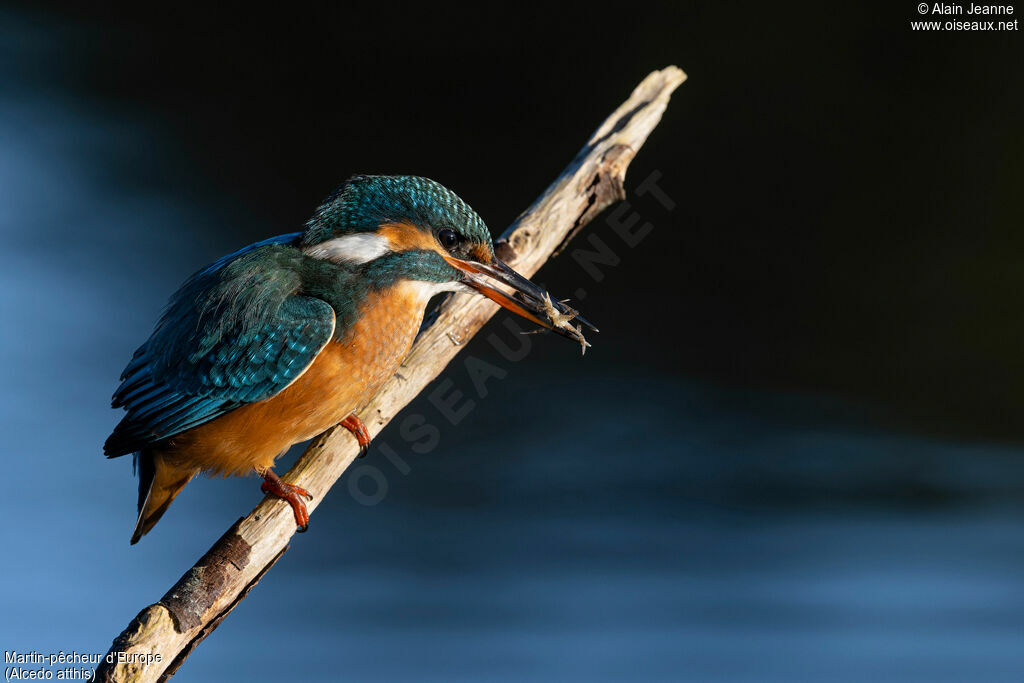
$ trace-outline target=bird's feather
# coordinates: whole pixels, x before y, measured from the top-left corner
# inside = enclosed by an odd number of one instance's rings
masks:
[[[240,406],[274,396],[301,375],[332,336],[336,321],[335,310],[324,300],[300,294],[299,262],[305,257],[292,245],[297,235],[286,235],[249,246],[196,273],[175,295],[150,339],[137,351],[122,375],[122,383],[113,396],[113,407],[124,407],[127,413],[105,444],[105,452],[112,457],[134,452],[209,421]]]

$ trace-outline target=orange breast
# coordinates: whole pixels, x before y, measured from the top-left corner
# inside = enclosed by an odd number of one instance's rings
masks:
[[[416,283],[402,282],[388,290],[369,296],[362,306],[357,323],[340,338],[330,341],[301,376],[278,394],[261,402],[244,406],[173,438],[159,452],[176,467],[220,474],[246,474],[254,469],[260,472],[272,466],[274,459],[293,445],[322,433],[365,404],[387,379],[393,375],[409,350],[421,323],[424,307],[431,293]]]

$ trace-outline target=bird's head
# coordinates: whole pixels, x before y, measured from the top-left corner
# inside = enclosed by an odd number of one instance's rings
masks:
[[[585,345],[579,325],[597,330],[573,309],[551,298],[548,293],[516,272],[495,256],[490,232],[481,217],[454,192],[429,179],[413,176],[353,176],[323,202],[308,222],[301,243],[306,254],[312,257],[363,268],[375,277],[392,280],[401,277],[438,284],[440,288],[456,290],[468,287],[514,313]],[[499,283],[511,291],[492,286]]]

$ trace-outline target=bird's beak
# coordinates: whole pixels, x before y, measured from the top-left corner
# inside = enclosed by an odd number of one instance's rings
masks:
[[[572,308],[557,300],[553,300],[547,292],[519,274],[506,264],[496,258],[490,263],[485,263],[445,256],[445,260],[464,274],[464,283],[501,306],[545,328],[581,344],[584,350],[589,345],[581,333],[584,326],[596,332],[597,328]],[[486,276],[506,285],[514,291],[512,295],[489,285]]]

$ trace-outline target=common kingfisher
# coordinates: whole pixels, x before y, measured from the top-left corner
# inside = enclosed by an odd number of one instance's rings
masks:
[[[154,526],[180,491],[197,474],[244,475],[254,471],[264,478],[261,489],[290,503],[299,532],[307,530],[306,490],[283,481],[271,470],[276,458],[293,446],[340,424],[354,434],[364,455],[369,443],[368,431],[356,413],[397,370],[420,330],[427,301],[437,293],[470,289],[533,322],[585,345],[581,325],[597,330],[574,310],[548,294],[495,257],[490,234],[483,220],[456,193],[422,176],[361,176],[351,177],[316,209],[303,231],[274,237],[245,247],[198,271],[175,292],[150,338],[140,346],[125,369],[111,403],[127,411],[103,447],[108,458],[134,453],[139,474],[138,517],[130,542],[134,544]],[[491,280],[509,286],[511,293],[487,284]]]

